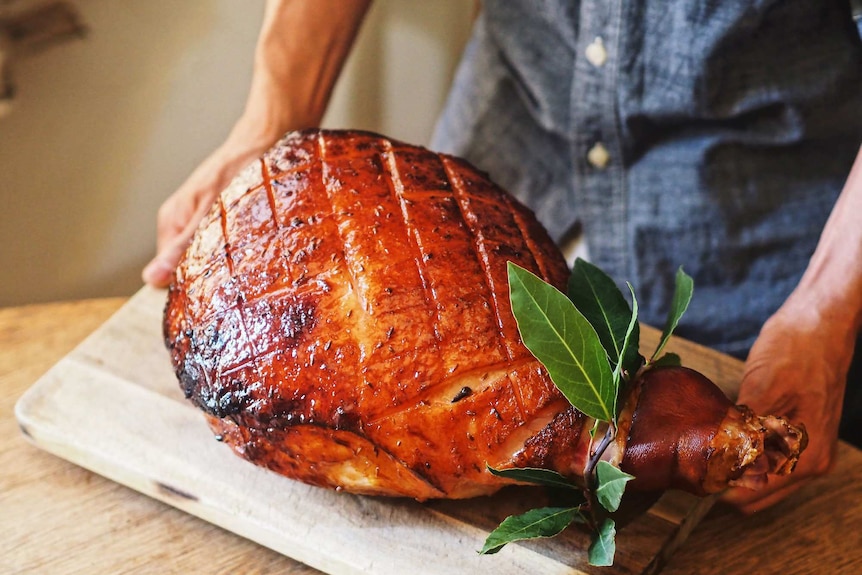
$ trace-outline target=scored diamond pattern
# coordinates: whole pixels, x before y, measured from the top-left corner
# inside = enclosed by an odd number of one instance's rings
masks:
[[[309,449],[269,443],[282,431],[294,440],[303,434],[293,426],[305,424],[352,432],[356,443],[385,453],[387,464],[405,468],[380,472],[402,476],[406,472],[433,491],[445,488],[446,477],[484,473],[483,465],[522,425],[559,398],[532,355],[521,345],[508,302],[506,262],[509,258],[563,286],[567,268],[557,260],[547,264],[535,254],[556,252],[531,214],[464,162],[369,133],[309,131],[290,134],[229,186],[198,229],[170,292],[165,328],[182,384],[191,398],[210,413],[243,429],[240,451],[248,457],[264,459],[275,448],[281,472],[308,478],[299,457],[311,457]],[[430,469],[429,450],[449,454],[448,469]],[[322,450],[318,470],[334,464]],[[440,426],[454,426],[458,430],[440,434]]]

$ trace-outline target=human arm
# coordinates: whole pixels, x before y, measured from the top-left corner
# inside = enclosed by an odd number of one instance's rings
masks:
[[[336,81],[372,0],[268,0],[255,51],[253,75],[244,111],[223,143],[193,171],[189,177],[160,207],[157,218],[157,254],[142,271],[142,278],[146,283],[159,287],[167,284],[198,223],[209,209],[216,196],[245,165],[260,155],[287,131],[319,125]]]
[[[785,478],[772,478],[765,488],[755,491],[739,488],[729,490],[723,498],[748,514],[776,503],[814,477],[827,472],[833,463],[847,374],[862,321],[862,148],[826,224],[814,253],[800,282],[782,306],[764,325],[749,354],[738,400],[758,411],[785,415],[793,422],[804,422],[809,432],[809,447],[801,456],[795,473]]]

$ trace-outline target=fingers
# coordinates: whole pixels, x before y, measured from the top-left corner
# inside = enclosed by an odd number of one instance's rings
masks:
[[[155,287],[166,287],[172,279],[175,269],[198,225],[212,205],[218,194],[244,166],[257,157],[277,139],[278,135],[259,132],[260,126],[256,124],[251,128],[239,121],[225,143],[217,149],[197,167],[187,179],[160,207],[157,219],[157,255],[141,270],[144,282]]]
[[[751,514],[765,509],[774,505],[809,482],[811,478],[806,478],[786,483],[780,487],[764,490],[752,490],[738,487],[730,489],[720,496],[722,501],[735,507],[744,514]],[[774,478],[770,478],[770,481],[779,481]]]
[[[169,260],[156,256],[143,268],[141,277],[145,283],[153,287],[160,288],[167,287],[170,283],[175,267],[171,265]]]
[[[172,279],[175,270],[195,231],[198,220],[194,220],[180,233],[164,243],[157,254],[145,267],[142,272],[142,280],[149,285],[160,288],[168,286]]]
[[[192,238],[199,223],[207,213],[222,183],[200,182],[194,174],[182,187],[163,203],[159,210],[157,221],[157,255],[142,269],[142,280],[153,287],[166,287],[172,279],[175,268]]]

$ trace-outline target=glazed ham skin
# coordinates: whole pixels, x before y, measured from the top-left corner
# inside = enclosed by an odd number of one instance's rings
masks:
[[[488,472],[485,465],[549,467],[571,477],[582,476],[589,453],[591,420],[570,406],[521,342],[509,304],[506,265],[510,260],[562,288],[569,273],[565,260],[532,213],[464,161],[364,132],[304,131],[289,134],[224,190],[198,229],[169,289],[164,321],[165,339],[185,395],[205,412],[213,431],[242,457],[294,479],[356,493],[429,499],[470,497],[494,492],[508,482]],[[689,386],[637,385],[624,408],[626,432],[607,454],[636,475],[643,489],[681,487],[696,493],[717,492],[755,468],[758,477],[769,471],[789,471],[804,444],[804,432],[773,418],[767,424],[743,408],[734,406],[700,374]],[[661,410],[671,404],[689,408],[688,416],[669,418]],[[651,379],[661,382],[664,373],[689,381],[691,373],[654,371]]]

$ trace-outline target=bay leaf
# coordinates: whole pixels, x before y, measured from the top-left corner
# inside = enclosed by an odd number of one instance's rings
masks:
[[[498,469],[488,466],[488,470],[494,475],[519,481],[548,487],[580,490],[581,488],[576,484],[556,471],[540,468],[514,468]]]
[[[593,326],[564,294],[535,275],[509,261],[508,270],[511,305],[523,343],[544,366],[553,382],[573,406],[590,417],[607,421],[613,421],[617,390],[606,352]]]
[[[597,566],[612,566],[615,553],[615,523],[611,518],[606,518],[600,525],[588,550],[588,560],[590,565]]]
[[[496,529],[489,534],[480,552],[482,554],[494,554],[507,544],[515,541],[529,539],[553,537],[560,533],[574,521],[580,518],[580,510],[576,507],[544,507],[531,510],[523,514],[510,516],[505,519]]]
[[[612,279],[602,269],[578,257],[575,263],[567,284],[567,294],[569,298],[595,329],[614,366],[621,363],[623,368],[632,373],[639,367],[638,345],[639,339],[639,326],[635,322],[634,331],[629,331],[630,321],[633,315],[630,307],[623,294]],[[626,348],[624,343],[627,337],[634,343]]]
[[[635,478],[606,461],[599,461],[596,468],[598,484],[595,493],[597,499],[604,509],[610,512],[614,512],[618,509],[625,490],[627,482]]]
[[[652,367],[671,366],[681,366],[681,360],[680,355],[670,352],[664,354],[660,357],[651,362]]]
[[[651,360],[659,356],[678,324],[679,320],[683,315],[687,309],[693,294],[693,279],[683,271],[683,267],[679,267],[675,277],[675,288],[665,325],[663,329],[661,338],[656,350],[652,355]]]

